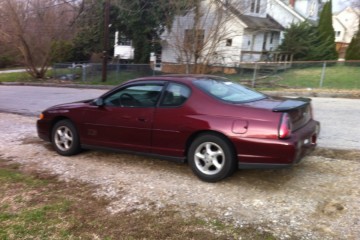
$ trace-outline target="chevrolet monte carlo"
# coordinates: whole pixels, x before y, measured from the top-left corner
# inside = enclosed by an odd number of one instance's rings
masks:
[[[83,149],[96,149],[111,150],[141,154],[187,162],[198,177],[204,181],[215,182],[229,176],[238,168],[269,168],[286,167],[296,164],[311,150],[315,148],[321,124],[313,119],[311,100],[304,98],[286,98],[270,97],[224,78],[208,75],[168,75],[141,78],[129,81],[113,89],[96,99],[54,106],[43,111],[37,123],[38,137],[51,142],[58,153],[65,156],[77,154]]]

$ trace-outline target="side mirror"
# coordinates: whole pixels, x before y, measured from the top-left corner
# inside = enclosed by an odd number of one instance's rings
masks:
[[[104,102],[102,98],[99,98],[94,101],[94,105],[100,107],[104,105]]]

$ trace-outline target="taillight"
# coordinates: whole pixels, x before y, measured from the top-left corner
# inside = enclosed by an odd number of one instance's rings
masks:
[[[291,133],[291,128],[292,128],[291,124],[291,120],[289,114],[284,112],[281,118],[278,132],[278,136],[280,139],[284,139],[290,137]]]

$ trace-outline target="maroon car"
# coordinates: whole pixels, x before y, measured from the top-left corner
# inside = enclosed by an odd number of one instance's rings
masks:
[[[39,137],[52,143],[55,149],[59,154],[67,156],[78,153],[82,149],[107,149],[138,153],[175,160],[187,161],[196,175],[202,180],[212,182],[220,180],[230,175],[238,168],[262,168],[285,167],[298,163],[305,154],[316,146],[320,125],[312,116],[310,99],[302,98],[295,99],[270,97],[224,78],[206,75],[170,75],[141,78],[129,81],[115,88],[96,99],[55,106],[44,111],[37,122],[37,129]]]

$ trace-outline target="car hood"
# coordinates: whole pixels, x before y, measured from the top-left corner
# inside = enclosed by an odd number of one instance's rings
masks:
[[[90,99],[86,100],[79,101],[68,103],[56,105],[49,108],[44,111],[64,110],[67,109],[72,109],[84,106],[84,104],[88,104],[94,100],[95,99]]]

